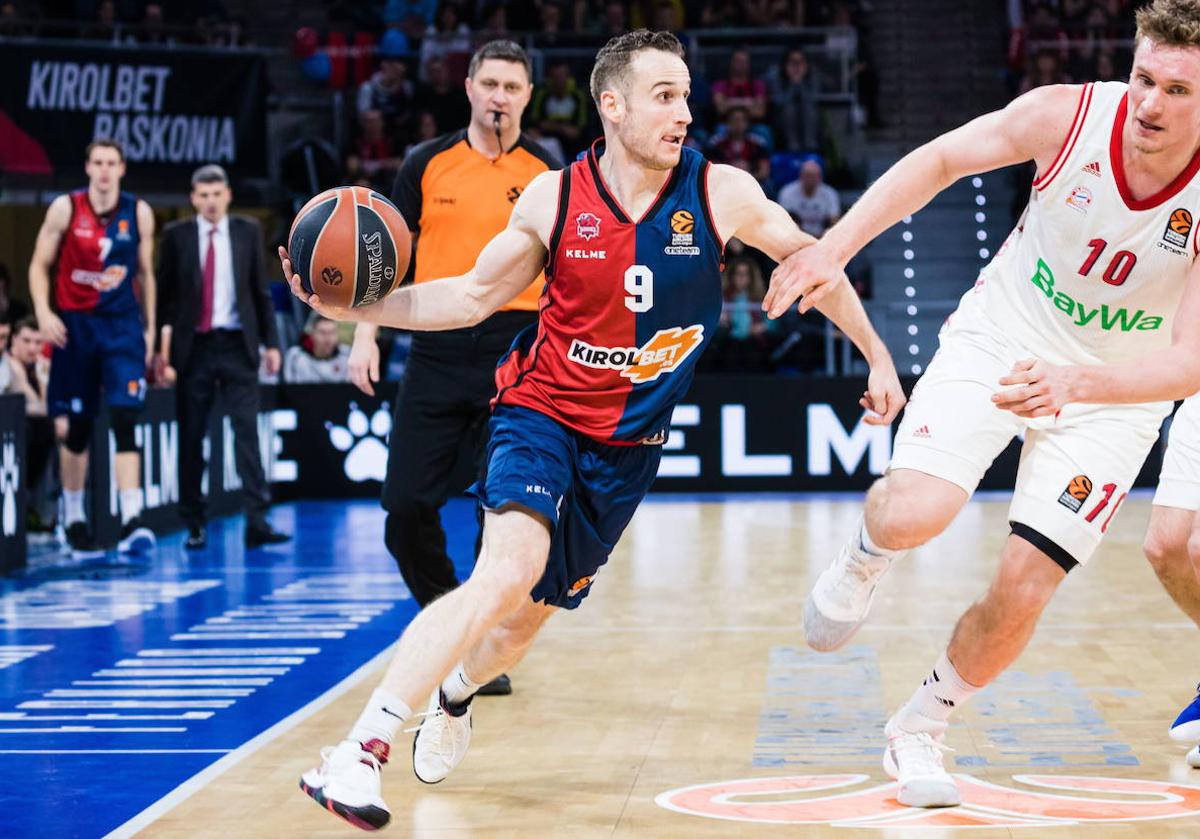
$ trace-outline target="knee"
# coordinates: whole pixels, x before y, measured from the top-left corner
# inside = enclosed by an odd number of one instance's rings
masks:
[[[1161,577],[1172,570],[1184,556],[1190,556],[1194,565],[1200,554],[1200,537],[1192,536],[1185,544],[1153,530],[1147,532],[1143,545],[1143,552],[1156,574]]]
[[[1187,542],[1186,551],[1192,569],[1194,569],[1195,573],[1200,574],[1200,532],[1193,531],[1189,537]]]
[[[134,452],[138,450],[136,439],[136,424],[140,409],[122,406],[110,408],[111,427],[115,442],[115,449],[118,454]]]
[[[905,486],[905,482],[896,480],[892,475],[878,480],[869,491],[866,509],[867,530],[873,542],[883,548],[891,550],[906,550],[920,546],[938,534],[947,524],[941,510],[932,510],[930,504],[922,503],[922,496],[919,488]]]
[[[992,624],[1004,626],[1020,626],[1037,619],[1052,597],[1056,587],[1039,580],[1020,579],[999,581],[987,592],[984,603],[990,614]]]
[[[92,419],[76,415],[72,415],[67,418],[64,429],[61,423],[56,425],[56,431],[61,434],[62,441],[67,450],[76,455],[81,455],[87,451],[92,437],[93,423]]]

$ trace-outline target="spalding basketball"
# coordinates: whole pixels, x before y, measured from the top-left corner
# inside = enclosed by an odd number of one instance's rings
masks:
[[[294,271],[300,278],[305,291],[318,294],[323,302],[342,307],[364,306],[378,301],[392,292],[405,275],[411,255],[411,236],[407,224],[396,207],[382,195],[366,187],[354,186],[328,190],[311,199],[298,213],[289,234],[288,251]]]

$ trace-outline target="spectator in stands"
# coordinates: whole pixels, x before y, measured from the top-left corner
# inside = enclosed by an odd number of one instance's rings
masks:
[[[628,31],[628,11],[625,4],[622,0],[608,0],[603,5],[601,15],[594,20],[587,29],[605,39],[614,37]]]
[[[428,65],[436,58],[445,59],[455,54],[465,55],[471,53],[471,35],[469,26],[462,20],[460,7],[456,3],[445,1],[439,7],[436,18],[436,24],[427,29],[421,44],[420,57],[421,65],[426,71],[425,77],[428,82]]]
[[[24,302],[11,296],[11,278],[7,265],[0,261],[0,320],[14,323],[29,314],[29,308]]]
[[[750,26],[763,28],[778,27],[805,26],[805,3],[801,0],[745,0],[744,6],[746,23]]]
[[[744,109],[751,120],[756,122],[765,119],[768,99],[765,82],[751,77],[751,59],[749,51],[744,48],[738,48],[731,54],[728,78],[715,82],[712,88],[714,105],[718,118],[724,119],[736,108]]]
[[[101,0],[97,3],[95,17],[91,24],[83,31],[81,37],[85,40],[104,41],[114,43],[120,42],[119,32],[117,26],[115,4],[112,0]]]
[[[701,25],[705,28],[733,28],[741,25],[742,14],[740,0],[708,0],[704,5],[701,14]]]
[[[400,151],[396,144],[393,133],[387,130],[382,112],[378,110],[369,110],[363,115],[357,144],[358,172],[370,178],[382,188],[388,189],[402,161]]]
[[[1062,70],[1060,57],[1058,52],[1044,48],[1038,52],[1034,60],[1032,69],[1023,80],[1020,89],[1020,93],[1024,93],[1033,88],[1047,85],[1072,83],[1070,77]]]
[[[146,45],[168,46],[176,43],[177,39],[166,31],[163,7],[161,3],[151,2],[145,5],[140,27],[137,31],[135,37],[138,43]]]
[[[729,110],[724,125],[724,130],[718,134],[710,145],[709,156],[714,162],[730,164],[748,171],[761,183],[766,183],[770,174],[770,157],[765,145],[756,135],[750,133],[750,123],[748,111],[743,107],[738,106]]]
[[[539,23],[537,41],[541,46],[550,46],[560,39],[564,31],[563,20],[563,7],[555,0],[545,0],[540,5]]]
[[[386,27],[402,31],[411,41],[418,42],[428,29],[434,25],[435,16],[438,9],[438,0],[387,0],[384,8],[383,19]]]
[[[512,38],[508,22],[508,8],[501,2],[497,2],[485,8],[483,16],[484,26],[475,33],[478,39],[485,42],[495,40]]]
[[[425,83],[418,87],[416,107],[418,111],[426,111],[433,115],[439,133],[444,133],[460,127],[470,119],[470,108],[462,83],[455,84],[451,81],[444,59],[434,58],[425,67]]]
[[[407,44],[400,33],[387,32],[381,41],[378,52],[380,62],[378,71],[360,85],[357,96],[357,113],[361,128],[368,112],[373,111],[379,112],[383,118],[385,130],[396,139],[397,145],[402,145],[412,133],[414,127],[417,87],[408,77],[408,69],[405,59],[408,51]]]
[[[792,48],[785,53],[776,71],[768,80],[770,94],[771,114],[776,150],[792,152],[811,152],[817,150],[819,139],[819,117],[816,103],[817,85],[804,52],[798,48]]]
[[[23,394],[26,401],[26,466],[24,480],[29,497],[28,523],[30,532],[48,532],[53,530],[53,504],[45,485],[53,482],[53,473],[48,468],[55,446],[54,427],[47,413],[47,394],[50,360],[42,353],[44,342],[34,318],[26,317],[12,325],[12,334],[8,342],[10,348],[0,361],[9,371],[10,382],[5,392]]]
[[[427,111],[423,111],[418,114],[416,135],[413,141],[405,150],[405,157],[409,153],[414,146],[426,141],[433,139],[438,135],[438,126],[433,114]]]
[[[284,381],[292,384],[311,383],[349,382],[349,365],[350,347],[340,341],[336,321],[313,314],[306,333],[299,344],[288,349],[284,363]]]
[[[1121,80],[1125,73],[1118,69],[1115,55],[1111,49],[1102,49],[1097,52],[1095,59],[1095,69],[1091,77],[1101,81]]]
[[[21,37],[30,34],[27,28],[22,21],[22,16],[15,2],[0,2],[0,37]]]
[[[840,218],[840,202],[836,190],[824,183],[822,166],[817,160],[809,158],[801,166],[798,179],[782,188],[776,201],[791,214],[801,229],[813,236],[818,238]]]
[[[8,394],[12,385],[14,376],[9,360],[8,352],[12,331],[12,322],[0,315],[0,395]]]
[[[535,88],[530,110],[532,126],[544,136],[558,139],[564,153],[559,159],[571,160],[578,151],[587,145],[587,138],[584,134],[590,110],[590,100],[570,72],[569,64],[565,61],[556,61],[549,68],[543,84]]]
[[[761,270],[754,260],[747,257],[737,257],[729,261],[722,279],[724,301],[712,352],[717,356],[716,369],[731,371],[752,371],[765,369],[769,345],[768,329],[761,307],[766,288]]]

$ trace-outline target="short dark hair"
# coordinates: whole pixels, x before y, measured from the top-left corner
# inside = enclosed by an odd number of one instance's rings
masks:
[[[484,44],[471,57],[468,68],[468,77],[474,78],[483,62],[490,59],[506,61],[520,64],[524,67],[528,79],[532,82],[532,63],[526,51],[514,41],[505,39],[498,39]]]
[[[592,99],[599,105],[602,92],[616,85],[624,85],[624,76],[637,53],[646,50],[658,50],[684,58],[684,49],[678,38],[672,33],[667,31],[652,32],[646,29],[640,29],[611,38],[597,53],[589,84]]]
[[[24,329],[28,329],[37,332],[39,328],[36,318],[32,315],[21,318],[12,324],[12,333],[14,336],[18,334]]]
[[[207,164],[195,170],[191,178],[191,184],[193,189],[202,184],[206,184],[219,183],[228,184],[228,178],[224,169],[220,166],[216,164]]]
[[[111,148],[117,152],[121,162],[125,162],[126,159],[123,147],[118,141],[108,138],[96,138],[85,148],[85,162],[90,161],[91,154],[97,148]]]

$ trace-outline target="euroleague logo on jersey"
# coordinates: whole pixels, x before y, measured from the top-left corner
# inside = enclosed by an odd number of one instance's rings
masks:
[[[568,352],[568,359],[575,363],[595,369],[619,370],[621,376],[636,384],[655,381],[660,377],[677,369],[703,342],[704,327],[701,323],[684,328],[675,327],[660,330],[639,348],[609,347],[597,347],[577,339],[573,341]]]
[[[1163,242],[1178,248],[1185,248],[1194,223],[1193,215],[1187,208],[1176,208],[1171,214],[1162,237]]]
[[[674,212],[670,218],[670,226],[672,233],[671,244],[663,249],[667,255],[677,255],[694,256],[699,255],[700,251],[693,243],[694,228],[695,224],[694,216],[689,211],[680,209]]]

